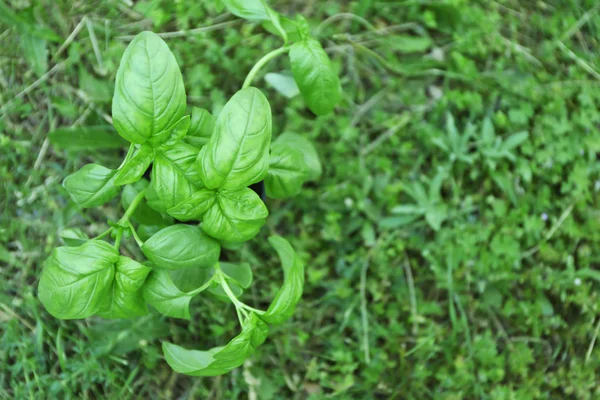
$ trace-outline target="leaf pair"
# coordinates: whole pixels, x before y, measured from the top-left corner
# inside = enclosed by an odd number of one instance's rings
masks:
[[[268,212],[265,205],[255,193],[246,187],[264,179],[267,174],[269,165],[269,148],[271,139],[272,121],[270,106],[263,94],[258,89],[250,87],[239,91],[226,104],[215,123],[213,133],[198,154],[196,162],[199,181],[205,187],[194,192],[190,188],[178,203],[171,206],[168,210],[169,214],[183,221],[203,219],[202,229],[212,237],[229,242],[242,242],[255,236],[265,222]],[[206,132],[209,128],[202,128],[201,132]],[[201,120],[197,125],[202,126]]]
[[[115,248],[106,242],[91,240],[78,247],[58,247],[46,261],[39,284],[38,295],[45,307],[54,317],[62,319],[74,319],[85,318],[95,314],[108,318],[125,318],[143,315],[148,312],[140,290],[148,274],[150,269],[127,257],[121,256]]]

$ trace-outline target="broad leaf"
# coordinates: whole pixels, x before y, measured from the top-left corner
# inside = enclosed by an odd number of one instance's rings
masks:
[[[289,54],[294,78],[306,103],[312,112],[317,115],[324,115],[331,112],[341,99],[341,88],[339,78],[336,73],[327,54],[319,42],[313,39],[308,39],[296,43],[292,46]]]
[[[143,287],[143,297],[146,302],[158,310],[162,314],[171,317],[190,320],[189,304],[191,300],[196,293],[189,293],[183,292],[176,287],[170,277],[167,271],[159,269],[153,269],[146,281]]]
[[[198,156],[198,169],[202,180],[207,188],[212,189],[218,188],[237,189],[245,187],[262,180],[267,173],[268,167],[272,120],[270,107],[266,98],[258,89],[251,87],[239,91],[226,104],[218,117],[213,134],[208,142],[201,150]]]
[[[152,147],[148,145],[143,145],[137,149],[133,156],[122,165],[116,173],[114,183],[118,186],[132,183],[138,181],[146,171],[154,159],[154,151]]]
[[[282,134],[274,141],[273,145],[284,144],[289,145],[300,151],[304,157],[304,162],[307,172],[307,179],[312,181],[318,179],[322,173],[322,167],[319,156],[316,149],[310,140],[309,140],[304,136],[293,133],[287,132]]]
[[[140,144],[150,141],[155,145],[162,143],[170,136],[172,128],[184,115],[186,104],[185,90],[181,74],[175,58],[164,41],[153,32],[142,32],[129,44],[122,57],[116,76],[116,83],[112,106],[113,123],[119,134],[130,142]]]
[[[301,151],[291,145],[283,143],[275,143],[272,147],[268,174],[264,182],[267,195],[272,198],[283,198],[295,196],[302,190],[302,185],[305,181],[307,177],[305,158]]]
[[[198,148],[203,147],[209,140],[213,132],[215,123],[214,118],[207,110],[195,107],[192,110],[191,123],[187,134],[185,138],[186,142]]]
[[[157,195],[166,209],[173,207],[189,197],[200,188],[201,183],[194,165],[198,151],[194,146],[181,142],[173,147],[163,152],[157,153],[152,170],[151,176],[152,184]]]
[[[101,309],[98,314],[105,318],[130,318],[140,316],[147,314],[148,310],[143,298],[141,288],[151,270],[152,269],[124,256],[120,256],[116,264],[116,272],[111,291],[102,303]]]
[[[200,220],[206,211],[214,204],[217,194],[214,190],[204,189],[200,190],[174,207],[167,210],[168,214],[181,221]]]
[[[102,303],[111,293],[112,285],[115,274],[115,264],[119,259],[119,255],[116,249],[107,242],[91,240],[78,247],[60,247],[55,249],[52,254],[46,261],[38,287],[38,297],[50,314],[59,319],[76,319],[85,318],[97,313],[102,308]]]
[[[193,226],[180,224],[167,227],[158,232],[143,244],[142,251],[150,261],[159,267],[171,270],[182,268],[209,268],[214,266],[219,259],[220,249],[218,242],[202,233],[198,228]]]
[[[269,324],[279,324],[284,322],[291,317],[302,295],[304,283],[304,265],[287,240],[278,236],[272,236],[268,239],[270,244],[274,247],[281,261],[284,273],[284,282],[270,306],[265,314],[260,317]]]
[[[78,171],[68,176],[63,182],[63,186],[67,191],[74,202],[79,206],[83,208],[87,208],[96,207],[104,204],[109,201],[117,195],[119,190],[114,184],[115,171],[96,164],[87,164]]]
[[[268,326],[253,313],[245,320],[242,332],[223,347],[216,347],[207,351],[189,350],[171,343],[163,342],[163,352],[166,360],[173,370],[179,373],[195,376],[216,376],[224,374],[242,365],[244,361],[254,353],[257,347],[261,345],[266,338],[268,331]]]
[[[202,230],[211,236],[217,239],[229,242],[242,242],[253,238],[264,224],[268,215],[268,210],[260,198],[255,192],[248,188],[237,191],[219,191],[216,201],[210,209],[204,214],[202,226]]]

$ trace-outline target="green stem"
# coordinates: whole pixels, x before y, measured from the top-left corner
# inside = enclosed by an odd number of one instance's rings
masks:
[[[139,237],[135,229],[131,223],[132,222],[128,221],[128,226],[136,242],[140,248],[142,247],[144,243]]]
[[[215,276],[217,275],[213,275],[207,282],[200,287],[187,294],[191,295],[195,295],[207,289],[212,285],[215,280]]]
[[[122,168],[132,155],[135,149],[135,145],[132,143],[131,143],[125,158],[124,159],[121,164],[117,169],[118,170]]]
[[[146,193],[146,189],[144,189],[138,193],[131,203],[123,216],[119,221],[118,224],[120,225],[122,224],[126,226],[129,221],[129,218],[133,213],[139,204],[143,199]]]
[[[129,221],[130,216],[131,216],[144,197],[146,192],[146,188],[137,194],[127,209],[125,213],[121,219],[117,223],[118,227],[119,226],[115,240],[115,244],[114,247],[118,250],[120,247],[121,240],[125,229],[131,229],[134,236],[139,245],[141,241],[134,230]]]
[[[239,300],[234,294],[228,284],[226,275],[222,271],[218,263],[215,267],[216,270],[215,275],[216,278],[222,287],[228,297],[232,302],[235,306],[237,310],[238,308],[247,318],[248,314],[244,311],[246,310],[251,311],[257,314],[261,315],[266,312],[249,306]]]
[[[97,240],[101,239],[111,233],[114,228],[112,227],[111,227],[102,233],[92,238],[91,240]]]
[[[291,49],[288,45],[283,47],[279,48],[268,53],[259,60],[252,68],[248,74],[242,86],[242,89],[246,88],[250,86],[253,80],[261,68],[271,60],[282,54],[287,52]]]

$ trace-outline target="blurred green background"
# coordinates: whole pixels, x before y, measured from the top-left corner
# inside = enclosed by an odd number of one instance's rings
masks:
[[[163,360],[159,346],[162,338],[193,348],[208,348],[232,338],[238,328],[234,309],[206,296],[194,299],[191,323],[152,315],[131,321],[58,321],[49,316],[35,296],[42,261],[60,241],[60,230],[79,227],[92,236],[106,230],[106,218],[115,220],[122,211],[118,202],[81,212],[70,201],[60,181],[86,163],[94,161],[113,168],[119,165],[127,146],[115,141],[110,126],[110,105],[116,68],[130,37],[146,29],[163,34],[181,66],[190,106],[204,107],[216,114],[262,55],[280,45],[280,40],[261,27],[217,11],[212,1],[166,0],[130,1],[0,0],[0,399],[327,399],[598,399],[600,304],[600,216],[597,192],[600,188],[600,4],[595,0],[539,0],[271,1],[271,5],[284,15],[305,14],[342,77],[343,99],[333,114],[315,119],[299,97],[288,98],[264,79],[264,72],[287,74],[290,64],[283,58],[270,63],[255,82],[268,96],[274,113],[274,133],[297,132],[315,142],[324,165],[324,177],[290,201],[269,201],[270,218],[259,236],[242,249],[254,268],[255,282],[247,297],[249,304],[267,304],[282,278],[276,259],[264,239],[275,232],[288,238],[307,263],[305,295],[292,321],[273,330],[268,340],[245,366],[219,378],[192,378],[173,373]],[[72,134],[92,131],[95,142],[72,140]]]

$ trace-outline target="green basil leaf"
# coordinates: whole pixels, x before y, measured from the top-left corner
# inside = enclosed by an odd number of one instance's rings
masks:
[[[305,101],[312,112],[317,115],[324,115],[330,113],[339,102],[341,98],[341,88],[339,78],[333,68],[330,60],[327,54],[319,42],[313,39],[307,39],[292,45],[289,55],[293,74],[302,95]]]
[[[205,214],[203,218],[202,230],[214,238],[230,242],[242,242],[253,238],[264,224],[268,215],[268,210],[258,195],[252,190],[247,188],[237,191],[233,191],[223,190],[218,192],[217,199],[213,205]]]
[[[69,228],[61,230],[59,234],[61,239],[66,246],[74,247],[79,246],[83,244],[89,240],[88,235],[79,228]]]
[[[151,139],[154,144],[161,143],[168,138],[174,125],[183,117],[186,106],[186,97],[182,76],[175,58],[167,45],[162,39],[152,32],[142,32],[136,36],[126,49],[121,60],[116,77],[116,83],[112,106],[112,115],[115,128],[122,137],[133,143],[142,144]]]
[[[122,138],[118,136],[112,126],[91,126],[89,127],[77,127],[59,128],[48,133],[48,140],[56,147],[69,151],[87,151],[101,149],[121,149],[126,143]]]
[[[217,376],[228,372],[242,365],[244,361],[254,353],[257,347],[261,345],[266,338],[268,331],[268,326],[258,318],[255,314],[251,313],[244,323],[242,332],[223,347],[216,347],[207,351],[189,350],[171,343],[163,342],[163,352],[166,360],[173,370],[180,373],[192,376]]]
[[[206,211],[214,204],[216,197],[216,193],[214,190],[204,189],[200,190],[174,207],[167,210],[168,214],[181,221],[200,220]]]
[[[201,187],[201,182],[194,165],[198,151],[194,146],[181,142],[173,147],[165,151],[157,153],[153,166],[151,176],[152,184],[158,196],[166,209],[172,208],[184,200],[188,198]]]
[[[128,184],[138,181],[146,171],[154,159],[154,151],[152,147],[148,145],[143,145],[137,149],[133,156],[124,163],[116,172],[114,184],[117,186]]]
[[[268,156],[271,137],[272,119],[269,103],[263,94],[256,88],[251,87],[238,91],[225,105],[216,122],[214,132],[209,141],[201,150],[198,156],[200,177],[207,188],[212,189],[222,187],[228,189],[239,189],[260,181],[264,178],[268,170]]]
[[[270,20],[269,8],[264,0],[224,0],[223,2],[228,10],[233,14],[241,18],[246,19],[251,21]]]
[[[146,281],[143,287],[143,297],[146,302],[158,310],[162,314],[171,317],[190,320],[189,304],[191,300],[196,293],[187,293],[183,292],[176,287],[170,277],[168,271],[157,269],[153,269]]]
[[[144,201],[141,201],[138,205],[131,216],[132,220],[140,224],[149,225],[159,225],[170,221],[165,221],[160,213],[154,210]],[[140,193],[132,185],[126,185],[123,190],[121,197],[121,203],[124,209],[127,210],[136,196]]]
[[[50,314],[59,319],[76,319],[85,318],[97,313],[100,309],[105,298],[110,295],[115,274],[114,264],[119,260],[119,255],[116,249],[107,242],[91,240],[78,247],[57,247],[46,261],[38,287],[38,297]]]
[[[96,207],[104,204],[109,201],[117,195],[119,190],[114,184],[115,171],[96,164],[87,164],[78,171],[68,176],[63,182],[63,186],[67,191],[74,202],[79,206],[83,208],[87,208]]]
[[[190,124],[190,119],[189,115],[185,115],[171,128],[170,133],[168,137],[164,143],[160,144],[162,142],[156,142],[152,139],[149,140],[150,143],[158,147],[159,151],[164,151],[173,147],[183,139],[186,137]]]
[[[192,111],[191,121],[187,136],[185,138],[186,142],[200,149],[202,147],[207,143],[212,135],[215,123],[214,118],[210,113],[210,112],[202,108],[194,107]]]
[[[307,176],[304,156],[301,151],[290,145],[283,143],[275,143],[272,147],[271,152],[269,172],[264,182],[267,195],[272,198],[283,198],[295,196],[300,192]]]
[[[287,132],[282,134],[274,141],[273,145],[282,144],[290,145],[300,151],[303,155],[307,173],[307,179],[312,181],[318,179],[322,173],[322,167],[319,156],[316,149],[310,140],[309,140],[304,136],[293,133]]]
[[[278,236],[272,236],[268,239],[270,244],[274,247],[281,261],[284,273],[284,282],[278,293],[265,314],[260,317],[269,324],[281,324],[291,317],[302,295],[304,283],[304,265],[287,240]]]
[[[104,300],[98,315],[105,318],[130,318],[144,315],[148,313],[147,307],[144,301],[141,289],[151,269],[125,256],[120,256],[116,264],[116,273],[111,292]]]
[[[220,247],[217,241],[205,235],[196,227],[188,225],[174,225],[163,229],[154,235],[142,245],[142,251],[149,260],[160,268],[170,269],[168,270],[183,268],[209,268],[214,266],[218,261],[220,253]]]

